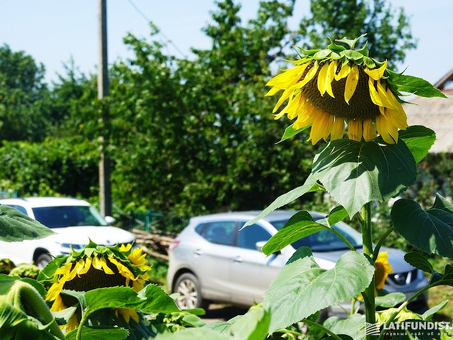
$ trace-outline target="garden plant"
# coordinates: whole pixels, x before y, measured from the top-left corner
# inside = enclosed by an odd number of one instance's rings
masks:
[[[418,324],[426,324],[447,302],[434,307],[422,314],[413,313],[406,307],[433,286],[453,284],[453,267],[447,264],[443,273],[435,272],[425,256],[432,253],[453,259],[453,205],[438,194],[431,209],[423,210],[417,202],[409,199],[397,199],[391,209],[392,226],[376,240],[372,233],[373,202],[387,201],[399,195],[417,179],[416,164],[426,156],[435,139],[435,132],[423,126],[409,126],[402,105],[405,101],[404,94],[432,97],[444,95],[425,80],[391,71],[385,61],[378,61],[369,56],[367,45],[356,49],[360,38],[331,41],[325,50],[300,50],[299,59],[292,61],[292,67],[268,81],[270,97],[283,91],[275,106],[276,120],[286,116],[295,122],[284,131],[281,142],[309,129],[309,142],[321,146],[313,161],[311,173],[302,185],[277,198],[255,219],[248,222],[245,227],[253,228],[252,224],[270,212],[287,204],[310,192],[319,191],[331,196],[337,204],[322,220],[314,221],[308,212],[299,211],[263,246],[263,252],[269,255],[302,238],[322,230],[328,230],[340,237],[350,249],[339,260],[333,269],[323,269],[316,262],[309,248],[299,248],[272,283],[261,304],[251,307],[247,313],[225,322],[217,322],[206,325],[197,317],[203,310],[180,311],[172,298],[160,287],[147,283],[149,269],[139,248],[128,246],[104,247],[91,243],[81,250],[73,250],[71,254],[55,258],[38,276],[38,281],[0,274],[0,333],[2,339],[23,339],[32,335],[34,339],[241,339],[386,339],[390,337],[401,339],[453,339],[448,327],[425,331],[407,329],[395,331],[392,327],[396,322],[412,320]],[[387,236],[395,230],[418,250],[404,256],[407,262],[430,276],[429,284],[410,298],[400,293],[387,293],[382,286],[391,269],[385,252],[380,252]],[[49,230],[11,208],[0,206],[0,238],[10,242],[50,235]],[[363,240],[363,251],[356,249],[331,226],[347,217],[359,219]],[[347,319],[331,317],[323,321],[319,319],[321,310],[351,299],[352,306]]]

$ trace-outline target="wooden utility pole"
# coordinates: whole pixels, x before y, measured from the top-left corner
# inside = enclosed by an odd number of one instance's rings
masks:
[[[110,127],[110,119],[108,101],[102,100],[109,95],[108,65],[107,50],[107,15],[106,0],[98,0],[98,41],[99,49],[98,72],[98,98],[101,103],[102,115],[102,129],[103,133],[101,137],[101,151],[99,169],[100,203],[100,211],[103,216],[111,216],[112,212],[111,181],[110,183],[110,159],[108,154],[108,150]]]

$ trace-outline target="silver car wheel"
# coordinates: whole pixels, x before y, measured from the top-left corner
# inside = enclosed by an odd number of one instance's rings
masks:
[[[209,304],[207,301],[202,298],[201,290],[200,285],[196,276],[191,273],[185,273],[178,277],[176,281],[174,292],[179,293],[179,297],[175,301],[177,305],[180,309],[205,308],[207,308]]]
[[[178,283],[177,291],[181,295],[177,298],[177,302],[180,308],[187,309],[196,308],[197,303],[198,299],[198,291],[196,286],[194,282],[189,279],[186,279]]]

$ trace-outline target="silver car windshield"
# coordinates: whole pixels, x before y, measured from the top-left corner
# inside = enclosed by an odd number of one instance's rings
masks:
[[[38,207],[32,209],[36,219],[37,220],[44,225],[50,228],[59,228],[73,226],[108,226],[107,222],[102,217],[96,209],[90,206],[56,206],[52,207]]]
[[[303,246],[309,247],[313,251],[323,252],[324,251],[332,251],[349,249],[342,239],[330,231],[326,230],[322,230],[313,234],[312,234],[292,243],[293,248],[297,249]],[[347,240],[351,243],[351,245],[357,249],[362,248],[362,244],[360,235],[358,232],[347,226],[339,224],[336,224],[331,227],[338,232]],[[272,223],[276,229],[280,230],[286,224],[287,220],[282,221],[273,221]]]

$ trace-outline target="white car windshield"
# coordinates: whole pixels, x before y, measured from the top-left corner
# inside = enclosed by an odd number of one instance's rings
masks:
[[[37,220],[44,225],[50,228],[60,228],[72,226],[108,226],[107,222],[102,217],[97,210],[90,206],[54,206],[50,207],[38,207],[32,209],[36,219]]]

